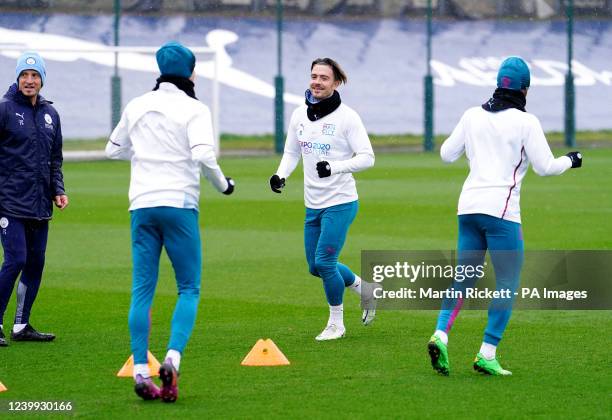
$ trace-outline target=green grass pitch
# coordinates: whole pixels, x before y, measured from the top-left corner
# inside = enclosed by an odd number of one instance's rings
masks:
[[[425,347],[435,325],[436,311],[381,311],[371,327],[361,327],[358,298],[348,293],[345,300],[346,339],[321,344],[313,339],[327,321],[327,307],[319,280],[309,275],[303,254],[302,226],[304,213],[300,167],[289,180],[283,195],[270,193],[267,180],[278,165],[279,158],[222,158],[223,170],[238,181],[235,196],[226,197],[203,185],[200,219],[204,252],[202,295],[197,324],[183,359],[179,401],[173,405],[138,400],[132,389],[132,380],[114,376],[130,354],[127,321],[131,273],[128,200],[129,165],[122,162],[66,163],[64,173],[72,205],[52,221],[45,276],[31,321],[37,328],[58,334],[55,343],[14,343],[0,350],[0,381],[10,389],[0,394],[0,410],[6,410],[9,401],[73,401],[75,415],[110,418],[216,418],[332,417],[339,418],[461,417],[504,418],[528,417],[609,418],[612,411],[611,348],[612,313],[605,311],[515,311],[499,349],[502,364],[515,374],[508,378],[483,377],[472,370],[472,361],[479,348],[487,313],[465,310],[459,317],[450,339],[451,377],[437,376],[431,368]],[[379,155],[374,169],[357,175],[361,208],[340,259],[359,271],[361,249],[452,249],[456,241],[456,202],[467,171],[465,162],[446,166],[433,154]],[[523,226],[527,249],[612,249],[612,149],[585,150],[585,166],[559,177],[541,178],[530,172],[522,188]],[[153,311],[150,350],[161,359],[164,355],[176,292],[171,267],[164,256]],[[272,338],[290,360],[291,366],[266,368],[241,367],[240,362],[258,338]],[[14,310],[14,297],[5,316],[10,327]]]

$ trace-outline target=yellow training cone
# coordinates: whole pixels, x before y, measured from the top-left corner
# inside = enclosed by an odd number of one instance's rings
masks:
[[[8,390],[0,381],[0,392],[3,392]]]
[[[131,355],[117,374],[118,377],[133,377],[134,361],[133,355]],[[147,353],[148,361],[148,365],[150,376],[159,376],[160,363],[149,350]]]
[[[290,365],[289,361],[281,351],[271,339],[259,339],[254,346],[241,363],[244,366],[269,366]]]

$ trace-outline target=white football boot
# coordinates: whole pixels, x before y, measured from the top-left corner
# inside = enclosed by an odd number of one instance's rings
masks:
[[[315,338],[318,341],[326,341],[338,339],[344,337],[346,330],[344,326],[338,326],[334,324],[328,324],[324,330]]]
[[[364,326],[370,325],[374,321],[376,314],[376,299],[374,295],[374,290],[381,287],[380,285],[366,282],[362,282],[362,308],[364,308],[362,314],[362,322]]]

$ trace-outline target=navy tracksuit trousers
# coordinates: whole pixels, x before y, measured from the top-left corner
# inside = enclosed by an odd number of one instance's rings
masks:
[[[3,324],[4,315],[17,278],[22,274],[17,288],[17,300],[15,320],[15,324],[25,324],[29,322],[30,312],[40,286],[45,259],[45,254],[48,235],[48,220],[21,219],[12,217],[2,216],[0,220],[0,236],[4,252],[4,260],[0,272],[0,324]]]

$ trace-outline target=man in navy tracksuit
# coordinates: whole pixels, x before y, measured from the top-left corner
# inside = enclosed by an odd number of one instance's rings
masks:
[[[52,215],[52,204],[63,210],[68,204],[68,198],[65,193],[62,170],[62,137],[59,115],[50,102],[38,94],[45,82],[46,73],[44,60],[35,52],[26,52],[18,59],[16,69],[16,81],[0,101],[0,237],[4,251],[4,261],[0,270],[0,346],[8,346],[3,330],[3,320],[5,311],[17,278],[21,274],[17,289],[17,308],[11,337],[13,341],[52,341],[56,336],[36,331],[29,323],[30,312],[38,291],[43,271],[48,232],[48,223]]]

